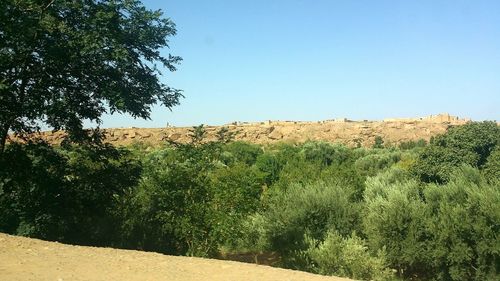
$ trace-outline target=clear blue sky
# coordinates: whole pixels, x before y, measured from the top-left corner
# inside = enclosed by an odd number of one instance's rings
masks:
[[[423,1],[327,0],[323,1],[301,0],[274,1],[270,0],[211,0],[201,1],[179,0],[144,0],[145,5],[152,9],[160,9],[177,24],[178,34],[171,39],[171,49],[164,52],[182,56],[184,60],[175,73],[164,72],[163,80],[173,87],[183,89],[185,96],[180,106],[174,107],[172,112],[158,106],[153,111],[151,121],[138,120],[122,115],[104,117],[103,127],[160,127],[168,124],[183,126],[203,124],[223,124],[235,121],[286,120],[320,120],[342,117],[353,119],[382,119],[386,117],[413,117],[446,112],[475,120],[500,120],[500,1],[460,0],[441,1],[437,0]]]

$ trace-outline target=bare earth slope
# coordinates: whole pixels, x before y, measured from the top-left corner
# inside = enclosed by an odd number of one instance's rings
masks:
[[[241,280],[277,281],[281,280],[312,281],[340,281],[349,279],[321,276],[303,272],[281,269],[258,265],[235,262],[197,258],[169,256],[155,253],[107,248],[99,248],[67,245],[58,243],[8,235],[0,233],[0,280],[14,281],[19,280],[49,280],[53,281],[74,280],[167,280],[171,281],[204,280],[230,281]]]
[[[383,121],[352,121],[345,118],[315,122],[277,121],[268,121],[256,123],[235,122],[224,126],[206,126],[207,140],[215,140],[217,132],[223,127],[227,128],[231,133],[235,133],[235,139],[261,144],[273,143],[281,141],[302,142],[310,140],[320,140],[330,142],[336,142],[351,146],[371,146],[377,136],[382,137],[386,144],[396,145],[402,142],[411,141],[416,141],[420,139],[428,140],[433,136],[444,133],[451,126],[464,125],[469,119],[463,119],[445,114],[417,118],[384,119]],[[106,141],[116,145],[129,145],[135,143],[143,143],[147,145],[156,145],[164,143],[168,140],[182,143],[190,141],[190,127],[166,127],[164,128],[134,128],[106,129]],[[45,132],[41,136],[52,143],[59,143],[64,137],[64,132]]]

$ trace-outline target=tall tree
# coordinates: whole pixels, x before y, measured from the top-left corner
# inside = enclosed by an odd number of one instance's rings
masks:
[[[149,118],[151,106],[159,102],[168,108],[177,105],[182,96],[180,90],[172,88],[160,81],[158,65],[175,72],[175,66],[181,61],[180,57],[162,53],[162,48],[169,47],[168,38],[176,33],[175,25],[170,19],[163,17],[162,11],[147,10],[139,0],[1,0],[0,5],[0,153],[3,152],[9,132],[23,135],[39,130],[42,124],[57,130],[64,128],[74,140],[84,137],[83,120],[89,120],[100,124],[102,113],[127,113],[136,118]]]

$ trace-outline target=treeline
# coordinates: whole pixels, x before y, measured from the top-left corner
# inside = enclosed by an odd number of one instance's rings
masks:
[[[349,277],[366,280],[497,280],[500,272],[500,128],[495,122],[480,122],[450,128],[446,134],[435,137],[428,144],[423,141],[404,143],[397,147],[384,147],[383,140],[378,139],[374,148],[349,148],[341,145],[319,142],[296,144],[285,143],[263,146],[242,142],[233,142],[225,129],[220,131],[218,141],[206,142],[202,125],[193,129],[191,144],[168,143],[159,148],[144,147],[139,144],[126,148],[117,148],[107,145],[64,145],[56,148],[39,141],[9,144],[0,157],[0,232],[84,245],[107,246],[154,251],[170,254],[216,257],[222,252],[276,252],[281,257],[280,266],[323,274]]]

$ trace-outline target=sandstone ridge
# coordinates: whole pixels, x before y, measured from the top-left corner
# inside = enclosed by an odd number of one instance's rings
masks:
[[[433,136],[444,133],[451,126],[463,125],[471,119],[462,119],[445,113],[421,118],[392,118],[381,121],[354,121],[344,118],[314,122],[288,121],[269,121],[252,123],[244,122],[236,122],[221,126],[205,126],[207,134],[207,140],[215,140],[217,132],[224,126],[235,135],[234,139],[261,144],[273,143],[282,141],[295,142],[304,142],[310,140],[317,140],[340,143],[350,146],[371,146],[377,136],[382,137],[385,143],[396,145],[402,142],[411,141],[416,141],[421,139],[428,140]],[[130,145],[136,143],[155,146],[164,143],[169,140],[182,143],[190,141],[190,127],[140,128],[120,128],[106,129],[106,141],[116,145]],[[40,135],[50,142],[57,144],[64,138],[64,132],[58,131],[56,132],[44,132]]]

